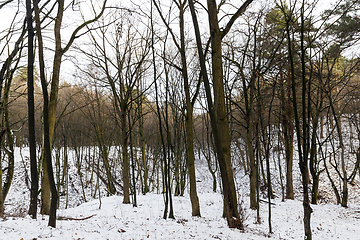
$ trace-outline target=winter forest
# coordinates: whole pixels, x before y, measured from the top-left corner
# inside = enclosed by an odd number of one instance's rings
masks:
[[[307,239],[359,239],[360,209],[360,0],[327,1],[323,0],[209,0],[205,1],[183,0],[120,1],[110,0],[0,0],[0,63],[0,239]]]

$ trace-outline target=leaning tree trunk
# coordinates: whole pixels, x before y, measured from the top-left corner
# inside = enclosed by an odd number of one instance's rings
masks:
[[[343,140],[341,126],[341,121],[336,114],[333,103],[333,102],[329,95],[329,99],[330,105],[333,115],[335,122],[335,126],[338,134],[339,142],[340,147],[341,151],[340,155],[342,176],[342,181],[343,185],[341,202],[341,206],[346,207],[347,207],[348,197],[348,190],[347,183],[348,179],[347,174],[345,160],[345,146]]]
[[[14,165],[15,161],[14,152],[14,141],[13,132],[11,131],[11,127],[9,117],[9,102],[8,102],[10,94],[10,88],[13,77],[14,70],[9,70],[6,75],[7,80],[5,84],[3,100],[2,99],[3,108],[0,115],[3,117],[3,124],[5,128],[5,133],[6,139],[5,144],[3,141],[3,149],[7,155],[8,161],[7,171],[5,180],[4,185],[2,188],[2,201],[4,202],[9,191],[12,181],[14,173]]]
[[[108,0],[104,0],[101,10],[94,18],[83,23],[76,28],[72,33],[65,46],[66,47],[62,47],[61,28],[62,24],[63,14],[66,8],[65,4],[65,0],[56,0],[58,9],[55,19],[54,17],[54,32],[55,48],[53,62],[50,91],[48,111],[49,123],[49,133],[50,143],[52,144],[54,132],[55,131],[56,113],[58,99],[58,95],[60,79],[60,72],[62,60],[63,55],[69,50],[75,39],[79,37],[78,33],[85,27],[92,23],[96,21],[101,17],[104,12],[107,1]],[[43,163],[43,177],[41,183],[41,199],[42,201],[41,212],[46,214],[49,210],[48,207],[48,203],[50,198],[50,194],[49,194],[51,186],[47,182],[47,165],[45,160]],[[50,144],[50,149],[52,147]]]
[[[48,115],[50,150],[50,152],[52,147],[51,145],[55,128],[56,115],[57,99],[59,85],[60,73],[60,69],[62,58],[63,53],[61,45],[61,36],[60,31],[62,22],[64,7],[64,0],[58,0],[58,10],[57,15],[55,19],[54,31],[55,37],[55,52],[54,56],[53,69],[51,89],[48,106],[47,105],[48,111]],[[50,214],[50,204],[51,187],[49,181],[48,165],[48,161],[45,155],[45,149],[42,153],[42,169],[43,173],[41,181],[41,214]],[[45,145],[45,142],[42,144]]]
[[[184,21],[185,1],[180,3],[180,35],[181,45],[180,50],[182,65],[182,74],[184,82],[184,86],[186,102],[186,114],[185,118],[186,132],[186,142],[187,164],[190,183],[190,198],[192,206],[192,216],[201,216],[200,212],[200,208],[199,201],[196,188],[195,163],[194,144],[193,121],[193,105],[191,101],[189,82],[188,78],[187,65],[185,51],[185,36]]]
[[[45,77],[45,69],[43,49],[43,45],[41,28],[40,15],[39,17],[40,11],[38,5],[36,1],[34,1],[34,5],[36,20],[36,27],[39,45],[39,59],[40,75],[41,83],[43,94],[44,108],[43,106],[44,136],[44,156],[46,164],[48,175],[48,182],[50,186],[51,200],[48,225],[52,227],[56,227],[56,217],[57,203],[58,197],[54,177],[52,165],[51,154],[51,141],[49,119],[49,99],[47,87],[47,83]]]

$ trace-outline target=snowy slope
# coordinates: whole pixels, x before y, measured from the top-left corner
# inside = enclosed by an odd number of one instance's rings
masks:
[[[248,210],[247,226],[245,233],[227,227],[226,222],[221,216],[222,212],[222,201],[220,193],[199,194],[202,213],[202,218],[191,217],[191,209],[188,197],[174,197],[175,220],[162,218],[163,208],[162,195],[150,194],[138,198],[139,206],[135,208],[131,205],[123,205],[121,196],[114,196],[102,199],[102,206],[99,210],[99,200],[94,200],[72,209],[58,210],[58,216],[75,220],[57,220],[57,228],[47,227],[47,217],[40,215],[38,220],[33,220],[28,216],[24,218],[15,217],[0,222],[0,239],[108,239],[267,239],[268,234],[266,205],[262,205],[262,224],[254,224],[256,212]],[[358,227],[360,223],[360,206],[353,206],[347,209],[333,205],[322,205],[320,206],[313,206],[312,225],[314,239],[360,239]],[[290,201],[282,202],[276,201],[276,205],[272,209],[272,223],[274,233],[270,235],[271,239],[303,239],[302,218],[302,204],[297,201]],[[79,219],[90,217],[84,220]]]
[[[221,194],[211,192],[212,179],[203,162],[197,162],[197,171],[199,198],[202,217],[198,218],[191,217],[191,206],[188,193],[183,197],[173,197],[175,220],[171,219],[164,220],[162,216],[164,207],[162,195],[153,193],[137,196],[138,207],[122,204],[122,196],[102,197],[100,210],[100,200],[88,197],[90,201],[79,205],[82,201],[79,184],[75,181],[72,185],[70,192],[70,199],[72,208],[64,209],[64,198],[61,198],[61,207],[58,211],[58,217],[63,220],[57,220],[57,228],[47,227],[47,216],[39,215],[36,221],[26,215],[29,201],[29,192],[26,187],[25,180],[25,168],[17,148],[16,160],[16,171],[13,184],[6,201],[6,217],[0,220],[0,239],[153,239],[269,239],[303,239],[303,225],[302,220],[303,210],[301,201],[287,201],[283,202],[278,198],[274,200],[275,205],[272,206],[272,223],[273,233],[268,235],[268,206],[264,203],[260,204],[262,224],[255,224],[256,212],[248,209],[248,196],[238,196],[244,203],[247,217],[245,233],[228,228],[225,219],[221,218],[223,205]],[[360,205],[350,204],[350,208],[343,208],[337,205],[311,205],[314,210],[312,217],[313,239],[349,239],[353,240],[360,239],[359,231],[360,221]],[[246,193],[248,177],[239,173],[237,181],[239,193]],[[73,179],[76,179],[74,167],[72,165]],[[23,150],[23,157],[27,155],[27,151]],[[105,196],[105,192],[101,195]]]

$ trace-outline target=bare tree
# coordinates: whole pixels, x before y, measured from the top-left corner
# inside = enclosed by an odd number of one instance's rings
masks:
[[[239,217],[236,194],[231,163],[230,148],[230,143],[229,128],[226,114],[224,88],[223,79],[221,42],[223,37],[227,34],[235,21],[245,10],[252,0],[249,0],[244,3],[231,18],[225,28],[221,32],[219,27],[217,13],[218,15],[218,10],[216,2],[211,0],[207,0],[208,6],[209,21],[212,51],[212,69],[214,96],[214,104],[212,101],[212,96],[209,82],[206,70],[205,59],[203,53],[198,24],[193,2],[192,0],[189,0],[189,4],[194,25],[197,45],[201,68],[202,76],[204,81],[206,92],[208,106],[211,120],[211,124],[217,153],[223,186],[225,212],[229,227],[243,229],[244,227],[242,222]]]
[[[99,13],[94,12],[94,18],[89,20],[85,21],[77,27],[72,33],[69,39],[63,48],[63,42],[61,36],[61,31],[64,12],[66,8],[64,0],[57,0],[53,7],[49,8],[52,10],[57,8],[57,12],[55,17],[54,28],[54,35],[55,45],[51,81],[51,87],[49,99],[49,126],[50,142],[54,141],[53,140],[53,136],[55,128],[58,94],[60,78],[60,74],[62,59],[65,53],[69,50],[76,38],[81,37],[80,31],[90,24],[97,21],[101,17],[105,10],[107,0],[104,0],[101,8],[100,9]],[[41,201],[42,199],[41,212],[44,214],[48,214],[50,209],[49,198],[50,200],[50,188],[49,184],[47,180],[48,176],[47,167],[46,163],[47,161],[44,156],[43,169],[43,178],[41,182]],[[45,13],[45,17],[51,13]],[[44,3],[47,4],[48,2]]]
[[[200,84],[197,85],[194,96],[191,96],[190,81],[189,83],[187,56],[185,42],[185,17],[186,1],[178,0],[180,1],[174,1],[179,10],[179,16],[180,44],[178,41],[173,30],[170,28],[169,24],[164,17],[158,3],[154,0],[154,4],[159,13],[162,20],[170,34],[177,49],[180,54],[181,58],[181,66],[177,66],[173,62],[172,64],[177,70],[181,71],[182,76],[185,95],[185,101],[186,113],[184,113],[185,117],[186,131],[186,145],[187,163],[188,171],[190,182],[190,198],[192,205],[192,216],[200,216],[200,211],[199,200],[197,195],[196,186],[195,166],[194,164],[195,160],[194,147],[193,112],[194,105],[199,91]]]
[[[44,131],[44,157],[46,161],[47,170],[48,176],[47,180],[50,186],[51,196],[51,202],[49,216],[49,221],[48,225],[56,228],[56,215],[58,196],[57,192],[53,173],[51,151],[51,142],[49,124],[49,98],[48,94],[46,78],[45,73],[45,67],[43,47],[43,42],[41,24],[40,14],[40,10],[36,0],[33,3],[35,13],[36,29],[39,46],[39,58],[40,76],[43,93],[43,111],[44,127],[43,125]]]
[[[135,95],[137,84],[143,72],[147,69],[146,58],[149,52],[149,37],[136,29],[134,25],[134,20],[130,15],[130,11],[125,10],[119,14],[118,11],[107,20],[102,19],[97,30],[90,33],[90,38],[94,47],[89,51],[84,49],[81,50],[96,68],[99,73],[97,76],[88,73],[88,76],[92,77],[97,81],[105,84],[111,91],[116,117],[119,121],[121,139],[123,188],[124,194],[123,203],[130,204],[130,179],[129,170],[130,161],[128,149],[129,141],[129,131],[134,123],[130,124],[128,117],[137,99],[142,97],[143,93]]]

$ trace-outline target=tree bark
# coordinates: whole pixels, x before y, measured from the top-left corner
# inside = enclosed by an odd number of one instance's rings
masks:
[[[100,13],[90,20],[85,22],[76,28],[72,34],[69,40],[64,48],[62,47],[61,30],[63,15],[65,8],[64,4],[64,0],[57,0],[58,9],[57,14],[55,18],[54,33],[55,41],[55,49],[54,54],[52,74],[51,81],[51,90],[50,94],[48,110],[49,124],[49,132],[50,144],[52,144],[54,132],[55,130],[56,114],[58,95],[60,76],[60,71],[62,60],[63,55],[67,52],[76,38],[79,31],[89,24],[96,21],[101,17],[104,12],[107,0],[105,0]],[[43,163],[43,177],[41,183],[41,202],[42,200],[41,211],[42,213],[47,214],[49,210],[48,208],[48,204],[50,196],[49,191],[50,193],[49,187],[46,176],[48,175],[47,170],[48,168],[45,161]]]
[[[230,155],[229,142],[224,144],[226,149],[223,149],[223,135],[220,135],[218,126],[220,124],[217,118],[222,117],[221,119],[222,123],[227,122],[226,113],[224,117],[220,112],[220,117],[216,112],[212,100],[210,85],[207,74],[205,60],[202,50],[202,46],[197,18],[194,7],[193,1],[189,0],[189,4],[193,21],[199,57],[201,69],[201,73],[204,81],[206,95],[214,138],[223,186],[224,202],[226,217],[229,227],[234,228],[244,229],[242,221],[239,217],[236,201],[236,192],[230,191],[234,189],[233,178],[228,177],[233,175],[231,166],[227,167],[227,162],[231,159],[226,159],[225,155],[228,154],[228,158]],[[215,59],[212,61],[216,64],[212,66],[213,70],[215,67],[220,65],[221,72],[215,70],[216,76],[217,77],[214,81],[214,86],[216,80],[221,82],[217,82],[215,89],[220,86],[221,87],[220,92],[224,91],[222,83],[222,79],[218,78],[222,76],[221,51],[221,34],[218,27],[217,16],[217,9],[215,1],[208,1],[209,15],[209,20],[211,32],[211,37],[216,39],[212,42]],[[217,102],[216,106],[225,112],[225,106],[218,103],[225,103],[224,99],[220,100],[218,96],[222,94],[216,93]],[[228,131],[224,133],[226,139],[226,134],[229,135]],[[223,125],[221,129],[225,128],[227,127]],[[229,173],[229,168],[231,172]]]
[[[232,195],[233,207],[236,209],[233,209],[235,215],[238,215],[237,206],[237,201],[236,192],[231,161],[230,143],[230,139],[229,128],[226,109],[225,102],[225,98],[223,76],[222,55],[221,42],[222,34],[219,29],[217,13],[217,6],[215,0],[207,0],[208,7],[209,21],[211,41],[212,55],[212,69],[213,81],[214,101],[214,105],[217,122],[216,123],[218,127],[219,139],[224,157],[224,162],[227,173],[230,194]]]
[[[143,98],[139,96],[138,100],[139,118],[139,132],[140,142],[141,154],[141,158],[143,170],[143,175],[142,194],[144,195],[149,192],[148,179],[148,165],[146,155],[146,145],[144,133],[144,124],[143,105]],[[140,94],[140,87],[138,87],[138,91]],[[140,81],[139,84],[140,86]]]
[[[190,198],[192,206],[192,216],[201,216],[200,212],[200,208],[199,201],[196,188],[195,163],[194,145],[193,122],[193,107],[190,94],[190,90],[188,76],[186,57],[185,50],[185,36],[184,21],[185,1],[183,2],[180,1],[180,8],[179,6],[180,14],[180,37],[181,45],[180,50],[182,66],[182,74],[184,83],[184,87],[186,103],[186,117],[185,115],[186,134],[187,164],[190,183]]]
[[[293,185],[293,174],[292,176],[293,168],[293,140],[294,132],[292,120],[291,96],[290,88],[291,86],[291,82],[292,81],[288,80],[289,84],[289,89],[287,92],[287,96],[286,98],[285,90],[283,84],[283,80],[282,73],[281,71],[280,91],[280,95],[281,109],[282,113],[281,116],[283,132],[284,140],[285,151],[286,171],[286,193],[285,198],[294,200]]]
[[[281,6],[281,9],[285,18],[285,22],[288,52],[288,56],[290,63],[290,69],[292,88],[293,104],[295,124],[298,148],[299,162],[299,167],[301,172],[303,192],[303,203],[304,215],[303,219],[305,236],[305,240],[312,240],[312,235],[310,221],[312,210],[310,205],[308,188],[309,178],[308,164],[309,144],[310,135],[309,132],[309,119],[308,115],[310,110],[306,101],[307,88],[306,73],[305,50],[304,41],[304,30],[305,32],[304,23],[304,2],[303,0],[301,10],[301,19],[300,17],[301,25],[300,31],[301,53],[300,55],[301,59],[301,81],[302,87],[301,91],[302,117],[302,127],[300,124],[300,118],[298,113],[297,90],[295,79],[295,68],[293,46],[290,30],[291,26],[291,19],[293,16],[288,13],[285,6]]]
[[[122,100],[122,102],[120,102],[121,108],[121,128],[122,148],[122,156],[123,160],[122,162],[123,190],[124,194],[123,199],[123,203],[126,204],[130,204],[130,181],[129,170],[129,166],[128,143],[127,129],[126,116],[127,112],[125,100]]]
[[[3,174],[2,169],[2,160],[0,156],[0,184],[1,182],[0,187],[0,217],[2,217],[4,212],[4,204],[2,192],[2,172]],[[2,140],[3,132],[0,132],[0,141],[2,144]]]
[[[44,107],[43,105],[44,137],[44,157],[46,164],[46,168],[48,175],[48,182],[50,186],[51,198],[49,217],[48,225],[52,227],[56,227],[56,214],[58,197],[55,183],[52,165],[51,150],[51,141],[49,119],[49,98],[47,88],[47,83],[45,77],[45,66],[44,61],[43,46],[41,25],[40,16],[40,12],[37,1],[33,1],[35,12],[36,28],[39,45],[38,49],[39,51],[39,58],[40,76],[43,95]]]
[[[31,185],[30,202],[29,213],[33,219],[37,219],[37,205],[38,183],[37,163],[36,154],[35,126],[34,88],[34,71],[33,73],[34,65],[34,55],[33,57],[34,49],[33,44],[34,34],[34,30],[32,26],[32,13],[31,0],[26,1],[27,14],[28,36],[28,69],[27,67],[28,75],[27,79],[28,81],[28,115],[29,137],[30,163],[31,177]]]

